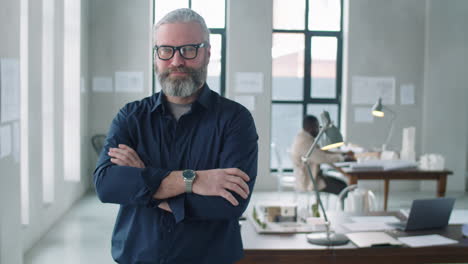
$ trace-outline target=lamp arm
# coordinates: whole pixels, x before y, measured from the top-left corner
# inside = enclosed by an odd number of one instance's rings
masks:
[[[391,120],[390,128],[385,141],[385,146],[388,146],[388,144],[391,138],[394,128],[394,122],[396,118],[396,116],[395,112],[388,108],[389,107],[384,107],[386,108],[384,109],[392,115]]]
[[[328,218],[325,210],[321,200],[320,195],[316,181],[313,176],[309,161],[309,158],[313,151],[316,147],[319,144],[317,143],[325,131],[327,129],[328,129],[329,124],[326,124],[319,132],[312,145],[304,156],[301,157],[302,162],[307,169],[308,174],[311,180],[314,187],[314,190],[316,194],[317,198],[317,200],[322,211],[324,216],[325,222],[328,223]]]

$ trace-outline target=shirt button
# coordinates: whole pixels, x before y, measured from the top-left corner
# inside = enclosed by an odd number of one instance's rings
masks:
[[[166,230],[169,232],[167,233],[171,233],[172,230],[170,229]]]

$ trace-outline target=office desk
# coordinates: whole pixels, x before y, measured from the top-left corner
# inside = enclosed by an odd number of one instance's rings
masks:
[[[334,167],[342,173],[349,178],[350,184],[357,184],[358,180],[384,180],[384,210],[387,210],[388,201],[389,185],[390,180],[437,180],[437,197],[445,197],[446,188],[447,176],[453,173],[447,170],[441,171],[429,171],[416,169],[406,170],[391,170],[385,171],[381,170],[377,171],[347,171]]]
[[[242,224],[241,229],[244,247],[245,258],[236,264],[269,264],[324,263],[349,264],[376,263],[380,264],[395,263],[401,264],[430,263],[468,263],[468,238],[463,238],[461,234],[461,225],[452,225],[443,230],[419,231],[416,232],[388,231],[389,234],[395,237],[413,235],[435,234],[436,233],[460,241],[460,243],[453,245],[418,248],[400,247],[402,248],[356,248],[351,242],[343,246],[338,246],[331,248],[309,244],[306,239],[306,234],[258,234],[255,231],[251,222],[247,221]],[[337,214],[330,214],[330,218],[333,224],[338,231],[343,232],[343,228],[339,228],[339,223],[350,221],[349,218],[340,216]],[[381,214],[375,213],[372,215],[399,215],[396,213],[389,213]],[[399,218],[402,218],[401,213]]]

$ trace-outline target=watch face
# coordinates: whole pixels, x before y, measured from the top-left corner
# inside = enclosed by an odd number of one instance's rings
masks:
[[[195,177],[195,172],[192,170],[184,170],[182,175],[184,175],[182,176],[186,179],[191,179]]]

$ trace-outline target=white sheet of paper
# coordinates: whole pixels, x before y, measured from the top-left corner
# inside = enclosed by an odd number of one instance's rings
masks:
[[[9,125],[5,125],[0,127],[0,158],[3,158],[8,156],[11,155],[12,147],[12,137],[11,126]]]
[[[441,245],[456,244],[459,242],[458,241],[444,237],[440,235],[435,234],[433,235],[425,235],[417,236],[403,237],[399,237],[398,240],[402,242],[411,247],[421,247],[432,246]]]
[[[382,244],[401,245],[402,243],[394,238],[388,234],[384,232],[361,232],[357,233],[350,233],[346,234],[349,239],[355,244],[359,247],[371,247],[374,245]]]
[[[0,103],[1,107],[1,123],[5,122],[17,120],[19,119],[20,111],[20,74],[19,61],[16,59],[7,59],[0,59],[0,81],[1,99]]]
[[[239,103],[246,107],[249,111],[254,111],[255,109],[255,96],[251,95],[237,95],[239,96],[235,96],[234,100]]]
[[[466,209],[456,209],[454,210],[453,210],[450,217],[449,224],[468,224],[468,210]]]
[[[400,86],[400,101],[401,105],[410,105],[415,104],[415,89],[413,84],[404,84]]]
[[[15,161],[15,162],[19,163],[20,161],[20,135],[19,122],[14,122],[12,125],[12,154]]]
[[[355,222],[370,223],[368,222],[377,223],[384,223],[395,222],[399,222],[400,220],[394,216],[360,216],[358,217],[351,217],[351,221],[352,220]]]
[[[342,225],[351,231],[357,231],[355,232],[364,231],[371,231],[386,230],[390,230],[395,229],[395,228],[381,222],[359,222],[355,223],[350,223],[344,224]]]
[[[356,107],[354,110],[354,116],[355,122],[362,123],[372,123],[373,121],[373,116],[371,113],[372,109],[371,108],[363,107]]]
[[[356,76],[352,76],[352,104],[366,104],[373,105],[377,100],[380,96],[382,99],[382,103],[388,105],[395,104],[395,77],[378,77]]]
[[[143,72],[116,72],[115,75],[115,91],[118,92],[143,92]]]
[[[263,73],[261,72],[237,72],[235,76],[235,91],[238,93],[262,93],[263,91]]]
[[[113,92],[112,79],[113,78],[107,77],[95,77],[93,78],[92,87],[92,91],[95,92],[109,93]]]

